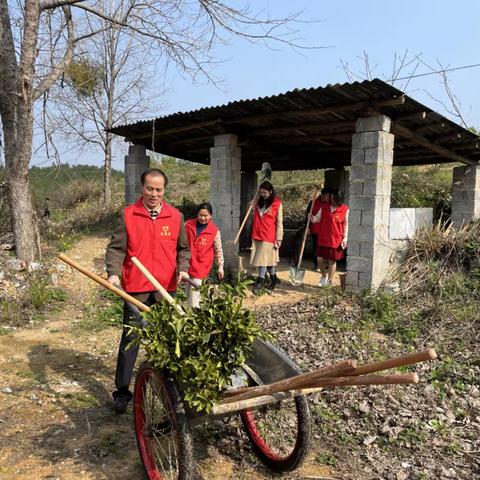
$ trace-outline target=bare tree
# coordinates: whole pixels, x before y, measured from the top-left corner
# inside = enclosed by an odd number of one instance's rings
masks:
[[[5,146],[5,179],[18,257],[27,261],[39,259],[41,255],[38,220],[33,208],[29,179],[29,164],[31,159],[34,118],[34,102],[42,97],[63,74],[74,57],[75,49],[80,43],[98,34],[120,28],[127,36],[137,34],[139,41],[154,48],[157,55],[161,55],[184,72],[194,75],[201,73],[209,77],[209,66],[213,61],[212,45],[219,40],[224,40],[230,35],[240,35],[252,42],[274,40],[295,47],[296,43],[288,26],[297,19],[298,14],[279,19],[265,18],[249,11],[248,7],[236,8],[221,0],[126,0],[126,11],[115,8],[116,1],[112,0],[112,8],[105,9],[103,4],[93,0],[15,0],[0,0],[0,114]],[[94,19],[102,19],[106,23],[98,28]]]
[[[152,105],[159,107],[159,98],[163,92],[157,86],[163,82],[156,80],[155,99],[147,93],[156,76],[154,66],[145,69],[154,54],[150,45],[145,45],[137,32],[127,32],[120,28],[109,28],[106,20],[98,18],[94,27],[101,33],[84,42],[81,50],[64,74],[62,82],[49,93],[54,105],[47,115],[53,126],[45,122],[44,129],[62,133],[65,138],[82,149],[92,147],[96,150],[101,149],[104,159],[103,197],[106,204],[111,203],[111,183],[112,151],[115,136],[107,132],[114,124],[127,123],[130,119],[153,112]],[[119,0],[115,6],[117,14],[121,12],[123,18],[129,17],[127,0]],[[112,3],[102,0],[107,11]]]
[[[454,93],[451,87],[448,76],[448,72],[473,67],[479,65],[472,65],[464,67],[451,68],[444,65],[437,59],[434,65],[424,59],[422,53],[412,54],[406,49],[402,54],[394,53],[391,70],[378,75],[386,82],[394,86],[398,86],[399,90],[406,91],[411,81],[415,78],[433,75],[440,79],[444,94],[444,98],[438,98],[426,89],[422,89],[431,99],[440,104],[444,111],[467,129],[471,128],[465,118],[462,105],[459,99]],[[372,65],[371,60],[367,52],[363,51],[361,56],[357,57],[359,68],[353,67],[346,61],[340,60],[341,65],[349,81],[352,82],[358,80],[372,80],[380,68],[378,64]],[[428,71],[422,73],[418,73],[419,67],[425,67]]]

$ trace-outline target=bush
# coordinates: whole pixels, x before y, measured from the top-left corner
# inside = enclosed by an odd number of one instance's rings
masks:
[[[452,195],[451,197],[452,181],[451,166],[439,165],[424,167],[395,167],[393,170],[391,208],[399,207],[402,208],[413,208],[428,207],[433,208],[433,216],[435,222],[442,221],[442,222],[449,221],[451,214],[451,209]]]

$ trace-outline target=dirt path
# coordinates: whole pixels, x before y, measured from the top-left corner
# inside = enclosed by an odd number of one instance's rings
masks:
[[[31,328],[17,330],[0,338],[0,362],[2,366],[0,373],[0,479],[63,479],[142,479],[143,472],[136,449],[131,411],[125,415],[115,415],[110,408],[110,393],[113,389],[113,378],[117,346],[120,333],[118,328],[109,327],[96,333],[82,330],[77,327],[87,313],[95,287],[94,283],[78,273],[65,269],[59,276],[59,284],[67,291],[68,299],[61,309],[50,313]],[[259,479],[272,478],[260,467],[239,469],[234,462],[214,452],[200,462],[206,479]],[[72,258],[91,270],[101,274],[106,238],[89,237],[82,240],[68,253]],[[312,292],[313,286],[284,295],[289,289],[287,281],[288,274],[284,268],[280,275],[284,281],[276,294],[249,299],[250,305],[255,306],[272,303],[297,301]],[[289,478],[321,478],[329,473],[329,469],[309,462],[302,471]]]

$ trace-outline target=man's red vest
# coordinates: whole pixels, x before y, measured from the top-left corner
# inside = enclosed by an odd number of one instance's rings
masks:
[[[213,244],[218,231],[218,228],[211,220],[198,236],[196,234],[196,230],[197,218],[186,221],[185,226],[189,247],[191,252],[190,267],[188,272],[191,277],[201,279],[207,278],[214,261],[214,251]]]
[[[275,243],[276,239],[276,222],[278,211],[283,202],[276,196],[271,205],[261,217],[257,206],[255,205],[252,229],[252,239],[271,243]]]
[[[335,211],[331,211],[330,205],[326,204],[322,208],[322,212],[319,224],[319,230],[317,244],[319,246],[328,247],[337,249],[343,240],[345,228],[345,220],[348,210],[348,206],[343,204],[337,207]]]
[[[321,201],[320,197],[319,197],[315,199],[312,209],[312,216],[316,215],[320,208],[325,205],[329,205],[328,203],[322,202]],[[320,230],[320,222],[316,222],[318,223],[310,223],[310,233],[319,235],[318,234]]]
[[[136,256],[168,292],[176,291],[177,245],[181,222],[181,215],[178,210],[164,202],[157,218],[153,221],[141,198],[134,204],[124,209],[124,219],[127,238],[127,251],[122,267],[122,283],[126,292],[144,292],[155,291],[154,287],[131,261],[131,257]]]

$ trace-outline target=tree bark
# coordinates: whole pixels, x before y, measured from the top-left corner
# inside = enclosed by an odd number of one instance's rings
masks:
[[[112,154],[112,145],[113,137],[111,133],[106,133],[106,137],[104,157],[104,184],[103,191],[104,201],[106,205],[111,205],[111,176]]]
[[[11,219],[15,242],[17,257],[28,262],[41,259],[40,240],[37,215],[33,206],[32,196],[29,181],[29,164],[32,153],[33,121],[33,101],[32,94],[35,58],[38,35],[39,7],[38,0],[27,0],[25,4],[23,38],[19,65],[15,61],[8,57],[8,51],[12,46],[7,35],[12,33],[5,26],[10,27],[8,11],[4,0],[0,0],[0,11],[3,34],[7,34],[0,46],[2,52],[1,56],[9,60],[5,69],[13,69],[1,79],[0,86],[4,92],[9,92],[3,98],[0,106],[5,142],[5,176],[7,193],[11,214]]]

